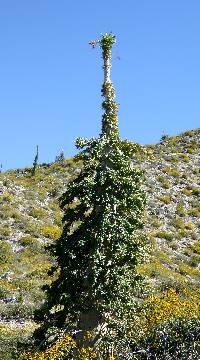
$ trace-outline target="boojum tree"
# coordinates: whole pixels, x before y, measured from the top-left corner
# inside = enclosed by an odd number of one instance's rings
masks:
[[[145,204],[145,196],[141,188],[142,175],[141,171],[133,167],[130,154],[138,147],[126,141],[121,141],[119,136],[117,110],[118,106],[115,100],[115,92],[110,77],[112,47],[115,42],[115,36],[105,33],[97,43],[102,50],[104,77],[102,89],[103,103],[102,129],[99,138],[90,140],[78,138],[76,142],[77,146],[81,151],[78,156],[83,162],[80,174],[68,184],[66,192],[61,196],[61,206],[64,211],[63,224],[63,231],[59,240],[51,247],[51,251],[57,260],[57,266],[51,270],[59,272],[57,278],[46,289],[47,300],[40,310],[36,314],[35,318],[42,323],[35,336],[42,341],[51,328],[64,329],[68,328],[82,330],[101,328],[101,325],[123,317],[133,305],[133,291],[140,279],[136,269],[141,260],[144,247],[144,241],[136,232],[143,227],[142,215]]]
[[[37,144],[36,149],[36,153],[33,164],[32,171],[32,176],[33,176],[35,175],[38,168],[38,163],[39,151],[39,147]]]

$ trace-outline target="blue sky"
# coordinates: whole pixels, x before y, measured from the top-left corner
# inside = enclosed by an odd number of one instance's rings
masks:
[[[145,144],[159,142],[163,132],[170,135],[179,133],[187,129],[200,127],[200,47],[199,43],[200,33],[200,0],[142,0],[110,1],[74,0],[0,0],[0,135],[0,160],[3,164],[3,169],[18,168],[31,165],[34,158],[36,145],[39,145],[39,162],[52,162],[60,150],[64,149],[65,155],[70,158],[75,152],[74,141],[78,136],[90,138],[99,134],[101,126],[101,98],[100,93],[103,76],[101,65],[101,54],[99,49],[90,49],[88,42],[99,37],[101,33],[112,31],[117,37],[117,43],[113,49],[112,78],[116,91],[116,101],[120,104],[119,121],[121,137]]]

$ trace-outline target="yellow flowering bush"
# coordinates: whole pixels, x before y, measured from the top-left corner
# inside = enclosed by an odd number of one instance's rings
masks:
[[[45,350],[41,352],[30,353],[23,353],[22,358],[24,360],[63,360],[68,359],[70,360],[75,359],[73,354],[75,349],[76,351],[76,360],[97,360],[97,355],[93,350],[91,347],[83,347],[79,349],[76,348],[76,343],[74,339],[69,335],[64,335],[64,336],[51,346],[49,347]]]
[[[75,346],[75,342],[70,335],[65,335],[54,344],[46,349],[45,351],[32,353],[24,353],[22,358],[24,359],[22,360],[61,360],[65,358],[64,356],[68,354]]]
[[[57,227],[49,226],[43,226],[41,230],[41,234],[46,237],[51,239],[55,240],[59,238],[61,234],[61,229]]]
[[[165,321],[169,319],[176,318],[183,318],[187,319],[192,318],[196,318],[199,312],[200,298],[200,291],[196,290],[195,292],[194,290],[190,292],[185,288],[180,294],[174,289],[170,289],[161,294],[152,296],[144,302],[141,314],[146,320],[146,330],[151,329],[152,327],[160,322]]]
[[[13,193],[12,195],[11,193],[7,191],[5,192],[4,193],[1,197],[1,201],[9,203],[11,203],[14,199]]]
[[[78,354],[79,358],[77,359],[82,360],[91,360],[95,359],[97,360],[97,355],[93,350],[91,347],[82,347],[78,352],[79,356]]]
[[[130,327],[129,335],[131,346],[134,354],[138,353],[132,358],[139,360],[144,359],[143,354],[148,354],[148,359],[167,360],[171,360],[178,359],[182,360],[187,358],[196,360],[200,359],[200,318],[199,314],[200,298],[200,290],[194,290],[184,289],[179,292],[172,288],[163,292],[163,293],[151,296],[140,304]],[[137,354],[141,352],[141,357]]]

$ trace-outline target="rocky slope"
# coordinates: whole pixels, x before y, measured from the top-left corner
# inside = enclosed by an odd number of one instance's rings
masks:
[[[35,177],[31,176],[30,168],[20,169],[0,174],[0,315],[0,339],[2,351],[1,359],[15,359],[15,349],[17,340],[26,341],[34,328],[33,311],[40,304],[44,297],[41,286],[51,280],[47,275],[47,271],[55,259],[50,258],[44,245],[56,240],[60,234],[62,225],[61,220],[62,215],[59,208],[58,199],[65,188],[70,178],[80,171],[81,163],[77,163],[72,159],[66,159],[64,163],[41,164]],[[154,291],[161,291],[167,288],[173,287],[177,289],[184,288],[197,288],[200,283],[200,153],[200,128],[172,137],[164,136],[159,144],[146,146],[133,157],[134,166],[142,168],[144,172],[144,188],[147,194],[147,208],[145,216],[145,230],[148,236],[148,246],[150,250],[149,260],[139,268],[141,272],[149,277]]]

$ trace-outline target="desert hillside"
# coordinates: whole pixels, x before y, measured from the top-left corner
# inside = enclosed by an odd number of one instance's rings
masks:
[[[0,358],[5,360],[19,358],[14,354],[17,341],[27,342],[35,326],[33,319],[34,309],[40,306],[44,296],[41,286],[52,280],[46,273],[55,260],[49,256],[45,245],[56,241],[62,231],[62,214],[59,207],[59,197],[65,189],[69,180],[81,171],[81,161],[77,162],[73,159],[65,159],[64,162],[56,162],[49,164],[41,164],[35,176],[31,176],[31,168],[10,170],[0,174],[0,332],[0,347],[2,351]],[[145,218],[145,232],[147,233],[149,253],[147,260],[140,268],[140,272],[148,277],[153,292],[160,292],[170,288],[179,289],[198,289],[200,282],[200,160],[200,129],[196,129],[171,137],[163,136],[159,144],[143,146],[133,157],[133,165],[144,170],[144,187],[147,197],[147,204]]]

